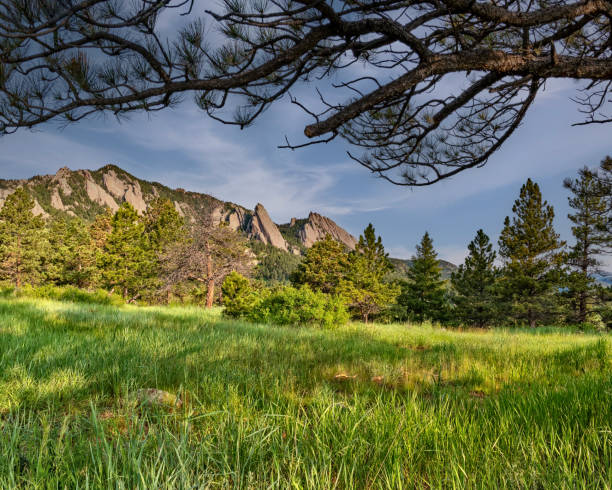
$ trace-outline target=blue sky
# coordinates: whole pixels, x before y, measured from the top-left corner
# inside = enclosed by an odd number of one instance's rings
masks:
[[[467,244],[481,226],[496,244],[505,216],[509,213],[522,183],[530,176],[540,184],[545,198],[555,207],[557,228],[564,239],[571,240],[566,191],[561,182],[583,165],[595,166],[607,154],[612,154],[612,142],[609,125],[571,127],[571,123],[581,120],[577,108],[569,99],[575,92],[574,82],[561,80],[548,85],[520,128],[484,168],[469,170],[454,178],[432,186],[418,189],[397,187],[376,178],[346,156],[347,145],[342,141],[295,151],[277,149],[287,135],[293,143],[301,140],[306,119],[298,109],[287,101],[282,101],[246,130],[225,126],[208,119],[188,100],[177,108],[152,115],[140,114],[120,123],[113,118],[91,119],[63,130],[50,123],[34,132],[23,131],[0,138],[0,178],[25,178],[37,174],[54,173],[61,165],[73,168],[97,168],[107,163],[113,163],[141,178],[209,194],[253,208],[257,202],[262,202],[277,223],[287,222],[292,216],[304,217],[312,210],[329,216],[356,236],[371,221],[392,256],[409,258],[424,231],[429,230],[441,258],[457,263],[464,259]]]

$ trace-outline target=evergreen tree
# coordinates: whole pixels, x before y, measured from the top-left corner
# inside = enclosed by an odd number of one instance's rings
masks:
[[[592,171],[585,167],[579,171],[578,179],[566,179],[563,186],[572,192],[572,196],[568,197],[569,205],[574,211],[567,216],[573,224],[572,231],[576,241],[568,256],[568,263],[573,269],[569,277],[569,294],[573,301],[577,321],[582,323],[586,321],[588,313],[592,307],[596,297],[594,273],[599,270],[600,263],[596,257],[605,252],[606,246],[610,241],[608,225],[606,194],[601,182]]]
[[[494,288],[498,273],[494,265],[496,255],[489,238],[480,228],[475,237],[468,246],[469,254],[464,263],[451,275],[451,281],[454,291],[455,313],[458,319],[467,324],[483,327],[492,323],[495,317],[495,305]]]
[[[336,241],[328,233],[324,239],[315,242],[311,248],[307,250],[304,260],[298,266],[291,279],[294,285],[308,285],[313,290],[328,293],[336,293],[340,282],[346,277],[349,266],[349,257],[344,245]]]
[[[254,256],[247,246],[247,240],[242,234],[232,230],[224,223],[219,224],[209,217],[192,228],[189,239],[177,242],[167,250],[162,259],[164,278],[168,286],[176,286],[187,283],[198,283],[206,285],[206,308],[213,306],[216,285],[223,284],[225,277],[233,271],[249,276],[254,264]]]
[[[35,283],[39,281],[42,271],[46,238],[44,228],[44,222],[42,218],[33,214],[34,200],[23,188],[19,188],[8,196],[0,212],[0,277],[5,280],[9,280],[19,289],[24,282]]]
[[[384,308],[393,304],[399,292],[398,286],[384,281],[385,276],[393,269],[383,245],[381,237],[376,237],[375,230],[370,223],[360,237],[354,251],[348,255],[348,268],[344,277],[340,279],[338,286],[338,292],[346,299],[351,310],[367,323],[372,316],[381,312]]]
[[[441,277],[441,269],[431,238],[427,231],[416,248],[417,252],[412,259],[412,265],[408,272],[409,280],[402,285],[402,291],[398,299],[398,306],[402,307],[409,318],[417,321],[432,320],[444,320],[446,316],[447,302],[445,284]]]
[[[47,269],[47,279],[58,285],[72,285],[82,288],[90,288],[97,280],[96,251],[89,227],[81,220],[77,218],[56,218],[49,223],[49,261]]]
[[[510,315],[518,322],[526,322],[531,328],[544,321],[551,321],[557,312],[558,294],[561,280],[561,267],[564,261],[562,249],[565,244],[559,240],[559,236],[555,231],[553,226],[554,212],[553,207],[543,200],[538,184],[529,179],[521,188],[519,197],[515,202],[512,209],[515,216],[511,219],[506,217],[499,241],[500,255],[504,262],[500,291],[509,308]]]
[[[170,200],[163,198],[156,198],[150,202],[144,215],[144,219],[145,233],[147,234],[151,248],[157,252],[161,252],[171,244],[185,238],[186,232],[185,225],[185,221],[179,214]]]
[[[99,264],[102,270],[102,277],[107,287],[119,289],[126,300],[131,296],[140,296],[141,290],[150,278],[152,255],[143,224],[134,208],[129,203],[124,202],[111,219],[111,231],[106,238],[102,252],[99,258]]]
[[[114,214],[110,208],[106,207],[104,213],[97,215],[90,227],[90,234],[92,238],[94,247],[98,251],[102,251],[106,242],[106,241],[112,230],[112,220]]]

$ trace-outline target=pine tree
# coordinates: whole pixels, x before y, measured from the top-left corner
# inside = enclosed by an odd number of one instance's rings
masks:
[[[381,237],[376,237],[375,230],[370,223],[360,236],[354,251],[349,254],[347,274],[340,280],[338,291],[347,301],[351,309],[366,323],[375,315],[394,302],[399,292],[398,287],[394,284],[388,283],[384,281],[385,276],[393,269],[383,245]]]
[[[494,288],[498,273],[494,265],[496,255],[489,238],[480,228],[475,237],[468,246],[469,254],[465,261],[456,271],[452,273],[451,280],[454,292],[455,313],[459,320],[469,325],[483,327],[492,323],[495,317],[495,303]]]
[[[564,254],[562,250],[565,244],[559,240],[559,236],[555,231],[553,226],[554,212],[553,207],[543,200],[538,184],[529,179],[521,188],[519,197],[515,202],[512,209],[515,216],[511,219],[506,217],[499,241],[500,255],[504,262],[500,291],[509,308],[510,314],[517,322],[525,322],[532,327],[541,322],[553,320],[557,312],[558,294],[561,283],[561,267],[564,261]]]
[[[576,312],[576,320],[581,323],[585,322],[596,297],[594,273],[599,270],[600,263],[597,258],[600,254],[604,253],[610,240],[606,213],[607,207],[604,190],[601,183],[592,171],[585,167],[579,171],[579,179],[565,179],[564,187],[572,192],[572,196],[568,197],[569,206],[575,211],[567,216],[573,224],[572,231],[576,241],[569,254],[568,261],[573,270],[569,277],[569,295],[573,299]]]
[[[161,252],[172,243],[184,238],[186,234],[185,221],[179,214],[170,200],[163,198],[156,198],[149,203],[143,218],[144,219],[145,233],[147,234],[151,248],[157,252]]]
[[[33,215],[34,201],[23,188],[19,188],[8,196],[0,212],[0,277],[5,280],[10,280],[19,289],[24,282],[37,283],[41,277],[46,238],[43,218]]]
[[[47,280],[59,285],[72,285],[82,288],[91,287],[97,280],[96,251],[89,227],[81,220],[77,218],[56,218],[49,223],[49,259],[47,269]]]
[[[409,318],[417,321],[432,320],[442,320],[446,318],[447,302],[445,284],[441,277],[441,270],[431,237],[426,231],[420,243],[416,248],[417,252],[412,259],[412,265],[408,272],[409,281],[403,284],[401,293],[398,299],[398,305],[404,308]]]
[[[232,230],[224,223],[216,223],[210,217],[195,225],[191,230],[189,239],[174,243],[162,257],[162,262],[164,278],[168,287],[192,282],[204,284],[206,288],[206,308],[213,306],[216,285],[222,284],[225,277],[233,271],[249,276],[254,264],[254,258],[252,253],[247,247],[247,240],[242,234]]]
[[[327,234],[324,239],[315,242],[311,248],[307,250],[304,260],[298,266],[291,279],[294,285],[308,285],[313,290],[328,293],[336,293],[340,283],[346,276],[349,266],[349,259],[348,254],[344,246]]]
[[[133,207],[125,201],[111,218],[111,231],[105,241],[103,251],[99,258],[99,264],[102,270],[102,277],[107,287],[119,289],[126,300],[132,295],[132,299],[140,296],[140,290],[150,278],[151,264],[153,257],[144,229],[144,225]]]

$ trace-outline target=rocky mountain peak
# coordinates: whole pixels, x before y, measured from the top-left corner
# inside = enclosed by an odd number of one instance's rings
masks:
[[[95,170],[71,170],[67,167],[62,167],[53,175],[36,176],[29,179],[13,180],[0,180],[0,209],[7,197],[19,187],[27,189],[35,199],[34,213],[47,217],[51,215],[64,214],[90,220],[107,208],[115,212],[123,202],[128,202],[141,214],[145,212],[150,202],[159,196],[170,199],[178,212],[190,222],[194,222],[205,217],[210,217],[217,222],[225,222],[231,229],[244,232],[248,237],[284,251],[299,254],[328,234],[351,249],[355,247],[356,239],[330,219],[312,211],[306,219],[291,218],[291,223],[277,226],[272,220],[262,203],[258,203],[253,211],[234,203],[224,202],[206,194],[170,188],[156,182],[147,182],[132,175],[115,165],[109,164]]]
[[[337,241],[344,244],[348,249],[354,249],[357,243],[356,238],[339,226],[331,219],[314,212],[310,212],[306,222],[298,233],[301,242],[306,248],[310,248],[315,242],[322,239],[328,234]]]
[[[275,223],[271,219],[264,206],[260,203],[258,203],[255,208],[253,216],[248,231],[248,235],[252,238],[259,240],[265,244],[268,244],[285,251],[289,251],[289,247],[286,241],[283,237]]]

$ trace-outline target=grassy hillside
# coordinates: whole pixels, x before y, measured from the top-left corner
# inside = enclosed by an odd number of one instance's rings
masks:
[[[148,308],[99,306],[24,299],[0,299],[0,487],[183,488],[413,488],[518,488],[609,488],[612,483],[612,374],[610,337],[570,334],[553,329],[532,331],[455,332],[426,326],[349,326],[336,330],[283,328],[226,321],[218,313],[194,308]],[[160,388],[187,400],[180,409],[157,409],[135,404],[134,393],[143,388]]]

